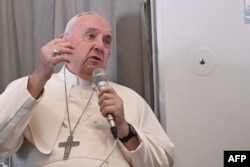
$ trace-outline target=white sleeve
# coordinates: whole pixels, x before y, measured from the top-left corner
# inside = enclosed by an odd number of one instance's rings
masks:
[[[27,82],[29,78],[25,77],[12,82],[0,96],[0,137],[1,135],[0,142],[0,157],[7,157],[11,155],[19,149],[22,144],[23,140],[23,133],[28,124],[31,117],[31,109],[37,101],[32,97],[27,90]]]
[[[136,108],[133,112],[133,116],[136,117],[136,112],[139,112],[139,124],[133,123],[135,122],[130,122],[133,126],[137,132],[140,143],[136,150],[130,151],[127,150],[119,140],[118,145],[123,154],[132,166],[141,167],[168,167],[172,166],[173,162],[173,155],[174,145],[165,132],[159,122],[151,109],[148,105],[144,100],[140,100],[136,102],[138,102],[140,107]]]

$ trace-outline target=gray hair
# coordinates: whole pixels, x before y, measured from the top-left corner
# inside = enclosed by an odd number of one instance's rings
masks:
[[[68,22],[65,28],[65,29],[64,33],[68,33],[69,34],[72,27],[75,23],[78,17],[83,16],[81,15],[94,14],[98,14],[95,12],[82,12],[84,13],[80,13],[71,18]]]

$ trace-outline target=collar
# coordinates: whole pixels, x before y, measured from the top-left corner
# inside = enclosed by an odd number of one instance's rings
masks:
[[[65,77],[67,82],[73,85],[86,87],[87,86],[91,86],[94,84],[92,83],[82,79],[76,75],[69,71],[66,65],[63,65],[63,66],[59,72],[59,74],[60,78],[64,79],[64,69],[65,71]]]

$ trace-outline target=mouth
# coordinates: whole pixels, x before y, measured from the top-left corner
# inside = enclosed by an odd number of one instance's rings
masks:
[[[88,63],[88,64],[92,64],[93,65],[98,66],[102,65],[103,61],[102,56],[97,55],[93,55],[91,56],[87,59]]]
[[[101,57],[99,56],[92,56],[90,57],[96,61],[102,61]]]

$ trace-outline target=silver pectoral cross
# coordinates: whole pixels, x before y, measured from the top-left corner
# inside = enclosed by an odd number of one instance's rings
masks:
[[[65,147],[64,155],[63,160],[68,160],[70,154],[71,148],[75,146],[79,146],[80,144],[80,142],[78,141],[73,141],[73,136],[71,135],[69,136],[68,137],[66,142],[63,142],[59,143],[59,147]]]

